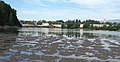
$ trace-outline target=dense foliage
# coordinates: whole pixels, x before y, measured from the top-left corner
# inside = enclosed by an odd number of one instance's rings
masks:
[[[64,23],[66,24],[68,29],[73,29],[80,28],[80,26],[81,20],[75,19],[77,20],[69,20]]]
[[[10,26],[16,26],[21,27],[22,26],[18,20],[16,14],[16,10],[12,8],[11,7],[11,6],[7,4],[3,1],[0,0],[0,26],[7,26],[5,25]]]

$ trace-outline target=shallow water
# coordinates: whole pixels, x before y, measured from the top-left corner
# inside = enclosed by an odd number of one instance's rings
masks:
[[[3,62],[7,62],[5,61],[12,62],[107,62],[120,62],[120,32],[114,31],[100,31],[102,30],[96,31],[88,31],[80,29],[69,29],[51,28],[21,28],[20,30],[19,28],[19,33],[14,44],[10,45],[10,46],[8,49],[0,51],[0,61]],[[10,44],[9,42],[8,44]]]

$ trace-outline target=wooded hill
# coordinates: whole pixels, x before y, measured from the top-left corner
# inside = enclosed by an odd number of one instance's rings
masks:
[[[11,6],[3,1],[0,0],[0,26],[7,26],[5,25],[10,26],[16,26],[21,27],[22,26],[19,21],[16,15],[17,15],[16,12],[16,10],[12,8],[11,7]]]

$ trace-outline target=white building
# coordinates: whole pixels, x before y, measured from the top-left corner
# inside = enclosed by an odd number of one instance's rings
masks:
[[[49,26],[49,23],[42,23],[41,27],[42,26]]]
[[[35,26],[32,24],[22,24],[23,27],[28,26]]]
[[[83,28],[84,24],[80,24],[80,28]]]
[[[96,27],[100,27],[107,26],[108,27],[110,25],[106,24],[93,24],[94,28],[96,25]]]
[[[63,26],[60,24],[53,24],[52,26],[60,28]]]

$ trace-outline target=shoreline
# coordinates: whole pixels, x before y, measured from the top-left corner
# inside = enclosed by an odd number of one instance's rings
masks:
[[[3,33],[16,33],[17,35],[18,31],[18,28],[20,27],[16,26],[0,26],[0,34]]]

